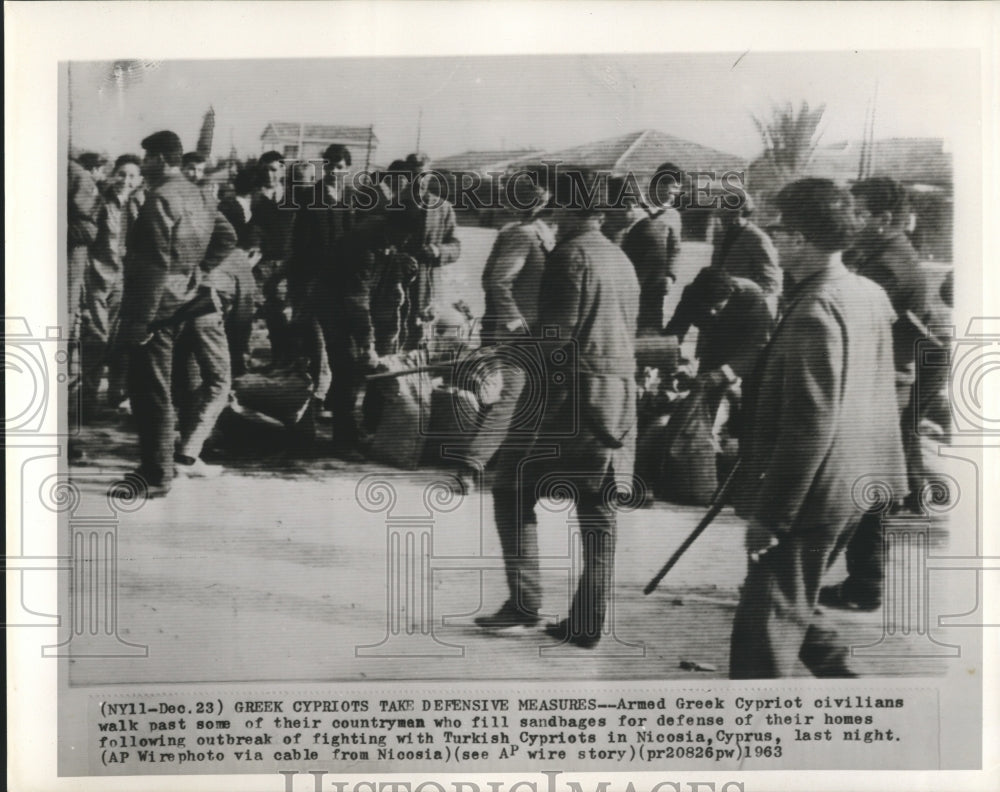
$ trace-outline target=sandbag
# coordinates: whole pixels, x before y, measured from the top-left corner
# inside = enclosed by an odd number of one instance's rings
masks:
[[[701,387],[695,387],[677,406],[663,432],[663,461],[654,482],[654,492],[657,498],[680,504],[705,506],[710,504],[719,484],[717,466],[718,442],[713,433],[717,406]]]
[[[369,382],[363,406],[365,428],[371,433],[368,443],[367,453],[374,460],[406,469],[416,469],[421,462],[426,438],[426,428],[430,426],[432,381],[427,371]],[[425,364],[426,356],[421,350],[382,357],[380,363],[389,371],[400,371],[414,369]]]
[[[466,452],[473,436],[479,419],[480,405],[474,394],[469,391],[450,386],[434,388],[431,394],[431,404],[430,421],[426,434],[426,442],[421,463],[428,466],[446,466],[456,464]]]
[[[311,377],[297,366],[274,368],[267,371],[249,373],[237,378],[233,382],[233,390],[240,405],[277,421],[286,426],[293,426],[301,420],[310,404],[314,394],[314,388]]]

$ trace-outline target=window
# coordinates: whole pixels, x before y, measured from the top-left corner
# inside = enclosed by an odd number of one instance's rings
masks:
[[[298,156],[299,148],[297,144],[285,144],[283,150],[283,155],[285,159],[296,159]]]

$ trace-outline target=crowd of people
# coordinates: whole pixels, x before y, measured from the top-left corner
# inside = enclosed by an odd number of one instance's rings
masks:
[[[517,217],[499,230],[482,275],[486,309],[479,323],[479,354],[492,360],[500,392],[480,405],[455,479],[464,492],[491,481],[494,516],[505,559],[509,597],[495,613],[476,620],[491,633],[535,628],[540,621],[541,591],[535,506],[546,493],[562,487],[576,502],[585,564],[566,620],[545,628],[557,640],[588,649],[601,641],[613,585],[617,507],[632,488],[643,372],[637,370],[637,345],[698,331],[695,362],[660,373],[670,389],[698,402],[737,439],[741,461],[729,497],[747,523],[748,572],[733,630],[731,676],[753,678],[790,676],[799,660],[818,676],[852,676],[844,646],[820,620],[816,605],[873,610],[882,602],[882,513],[863,509],[852,497],[853,482],[875,473],[890,484],[894,509],[916,509],[927,477],[919,451],[922,421],[948,428],[939,397],[944,382],[915,374],[917,342],[930,340],[940,300],[905,233],[910,216],[904,187],[887,177],[858,181],[849,191],[824,178],[795,181],[773,199],[781,218],[761,229],[748,195],[739,207],[723,210],[711,263],[685,286],[675,312],[664,315],[682,244],[681,170],[667,162],[654,175],[660,200],[608,207],[539,183]],[[426,157],[416,153],[369,177],[379,199],[362,211],[348,193],[351,152],[341,144],[328,147],[318,179],[273,151],[236,173],[222,194],[205,175],[205,157],[184,152],[178,135],[164,130],[142,140],[143,157],[123,154],[111,166],[92,152],[69,161],[69,320],[81,352],[70,401],[85,422],[105,409],[131,413],[138,438],[139,476],[149,498],[167,495],[176,476],[215,476],[221,469],[202,460],[202,450],[231,397],[232,384],[255,366],[250,347],[255,323],[267,326],[269,366],[302,364],[307,370],[316,410],[326,410],[332,423],[333,456],[363,460],[367,427],[358,412],[367,376],[384,370],[387,358],[427,347],[442,297],[439,270],[461,257],[454,207],[440,195],[429,200]],[[527,341],[544,344],[541,403],[537,373],[525,368],[511,351]],[[836,586],[822,586],[831,561],[846,550],[850,577]]]

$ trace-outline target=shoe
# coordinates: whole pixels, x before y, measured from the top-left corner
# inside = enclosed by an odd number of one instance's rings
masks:
[[[476,476],[471,472],[462,470],[453,474],[453,477],[449,479],[449,484],[453,491],[458,495],[467,496],[473,494],[476,489]]]
[[[210,465],[206,463],[200,458],[195,458],[193,462],[188,463],[179,459],[175,459],[175,465],[177,473],[191,478],[216,478],[221,475],[224,469],[222,465]]]
[[[502,632],[514,630],[523,630],[533,628],[538,624],[540,618],[537,614],[517,608],[508,600],[495,614],[477,617],[474,621],[477,626],[489,632]]]
[[[831,586],[826,586],[821,589],[819,599],[820,604],[829,608],[867,612],[878,610],[881,606],[881,599],[876,597],[862,598],[850,596],[844,589],[845,582]]]
[[[109,493],[112,498],[134,502],[142,497],[146,500],[150,500],[165,497],[171,490],[171,485],[168,481],[155,484],[150,484],[141,472],[135,471],[125,475],[122,481],[118,482],[112,486]]]
[[[365,456],[354,444],[338,443],[335,442],[331,450],[331,455],[346,462],[357,463],[362,463],[367,461]]]
[[[595,647],[600,640],[600,634],[595,635],[579,634],[573,633],[570,629],[568,620],[564,620],[560,622],[548,624],[544,629],[545,633],[551,637],[562,643],[568,643],[582,648],[591,649]]]
[[[818,678],[858,678],[859,674],[852,669],[848,662],[849,654],[847,650],[841,647],[811,646],[813,647],[804,647],[800,654],[800,659],[813,675]]]

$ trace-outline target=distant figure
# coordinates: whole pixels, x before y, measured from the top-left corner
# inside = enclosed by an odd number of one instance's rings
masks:
[[[97,231],[85,279],[85,309],[83,313],[80,340],[82,356],[82,394],[85,413],[94,410],[103,373],[107,367],[109,377],[108,394],[110,406],[117,407],[124,398],[124,382],[109,345],[113,328],[117,323],[121,298],[124,261],[127,253],[126,244],[129,232],[136,221],[145,197],[142,189],[141,160],[135,155],[127,154],[119,157],[114,163],[112,180],[103,192],[96,213]]]
[[[354,299],[357,263],[356,238],[356,214],[347,201],[344,184],[352,162],[350,149],[335,143],[324,152],[324,173],[314,186],[314,195],[300,198],[294,230],[293,253],[288,271],[289,296],[296,312],[296,325],[311,341],[309,349],[311,373],[316,380],[320,378],[325,358],[331,380],[325,403],[332,413],[333,427],[333,454],[352,461],[361,458],[359,449],[360,429],[355,409],[359,384],[357,336],[363,332],[358,324]]]
[[[68,177],[68,279],[69,283],[67,303],[70,334],[75,339],[83,297],[84,279],[89,259],[89,247],[97,237],[96,215],[100,199],[99,185],[103,182],[106,159],[100,155],[88,152],[80,155],[77,160],[70,159]]]
[[[741,480],[734,497],[737,513],[747,519],[749,566],[733,626],[729,675],[733,680],[793,677],[800,661],[817,677],[853,677],[848,649],[816,608],[823,578],[863,518],[863,506],[855,501],[852,488],[863,476],[877,475],[891,487],[899,486],[904,467],[893,385],[892,308],[882,289],[845,268],[840,258],[849,241],[854,222],[850,195],[830,180],[811,178],[791,183],[779,193],[780,224],[770,227],[784,269],[795,282],[782,320],[744,391],[744,430],[740,440]]]
[[[234,195],[219,202],[219,210],[231,224],[236,232],[238,246],[246,250],[260,246],[260,238],[259,231],[251,222],[253,218],[252,205],[253,194],[258,182],[257,174],[251,169],[244,169],[237,173],[234,180]]]
[[[198,152],[187,152],[182,159],[182,172],[191,182],[199,187],[203,185],[205,173],[206,158]]]
[[[783,279],[776,249],[767,234],[750,219],[755,207],[748,194],[743,206],[735,210],[721,209],[719,213],[722,223],[722,235],[714,247],[711,266],[733,277],[749,280],[758,285],[768,299],[772,311],[776,316],[779,297],[782,291]]]
[[[429,192],[429,182],[425,175],[430,169],[430,161],[423,154],[410,154],[405,161],[405,178],[400,181],[403,210],[387,209],[386,219],[398,250],[416,260],[418,271],[409,288],[407,298],[409,309],[402,348],[417,349],[425,341],[425,325],[432,320],[433,307],[440,296],[438,269],[456,261],[461,253],[461,244],[457,237],[455,212],[450,202]]]
[[[641,292],[638,325],[638,334],[660,334],[664,326],[664,301],[676,279],[676,265],[681,245],[681,217],[674,205],[682,189],[682,173],[673,163],[664,163],[657,170],[650,183],[650,200],[659,208],[650,216],[637,222],[622,239],[621,247],[633,264],[640,284]]]

